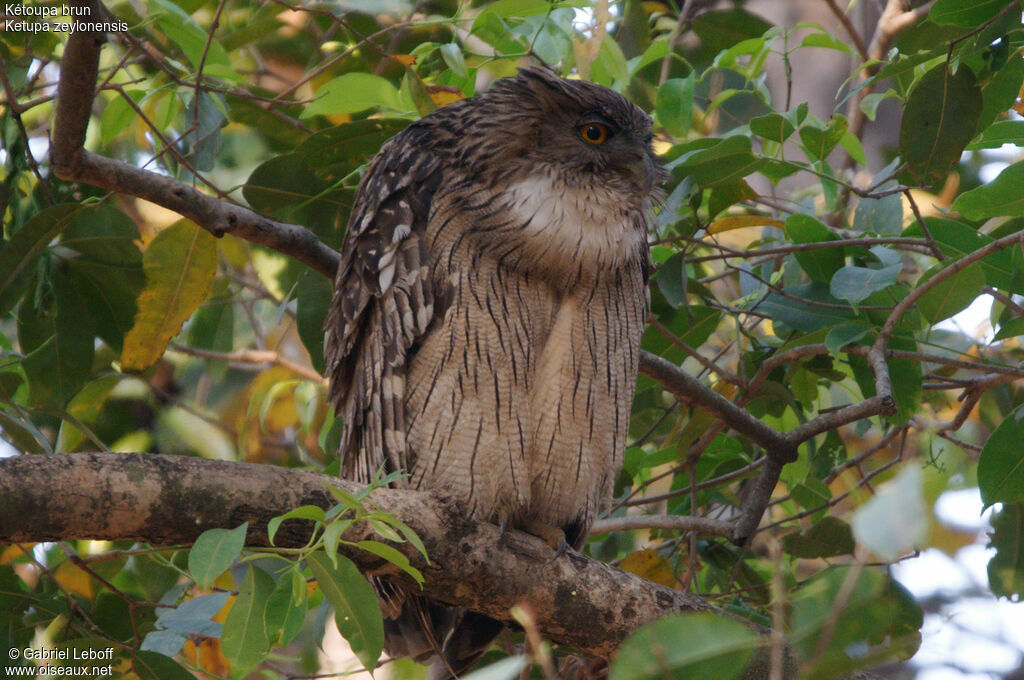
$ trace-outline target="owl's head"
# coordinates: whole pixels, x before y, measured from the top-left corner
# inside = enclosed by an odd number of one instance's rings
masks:
[[[654,196],[658,185],[668,177],[651,149],[652,134],[650,116],[623,96],[605,87],[586,81],[564,79],[544,68],[523,68],[516,77],[498,80],[482,98],[498,113],[494,117],[505,121],[507,154],[521,158],[533,168],[546,165],[570,185],[591,186],[597,183],[614,192],[634,199],[648,199]]]

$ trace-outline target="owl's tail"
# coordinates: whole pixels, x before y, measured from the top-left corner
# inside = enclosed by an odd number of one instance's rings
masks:
[[[436,656],[432,659],[426,675],[426,680],[445,680],[462,675],[473,666],[490,647],[505,627],[502,622],[471,611],[457,609],[461,615],[457,622],[444,639],[441,657]]]
[[[461,608],[444,605],[422,597],[410,595],[404,601],[394,617],[384,613],[385,647],[390,656],[408,657],[420,663],[429,664],[425,680],[446,680],[459,677],[469,670],[489,648],[505,627],[502,622]]]

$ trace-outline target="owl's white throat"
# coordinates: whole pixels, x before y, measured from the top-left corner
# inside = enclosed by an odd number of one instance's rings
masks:
[[[636,255],[637,246],[644,236],[626,206],[608,190],[596,183],[586,189],[568,186],[544,173],[532,175],[511,185],[505,192],[507,202],[529,248],[541,264],[548,260],[562,263],[575,262],[587,269],[617,267]]]

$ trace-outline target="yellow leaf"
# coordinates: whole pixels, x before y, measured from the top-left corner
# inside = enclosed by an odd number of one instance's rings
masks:
[[[668,559],[661,556],[654,549],[644,549],[629,554],[622,560],[619,566],[623,570],[637,575],[659,584],[675,589],[679,584]]]
[[[92,598],[94,594],[92,580],[88,573],[81,569],[71,561],[66,561],[58,566],[54,574],[55,581],[65,590],[69,592],[78,594],[88,599]]]
[[[780,228],[785,228],[784,222],[766,217],[749,215],[751,216],[744,216],[726,217],[715,220],[707,229],[708,234],[715,234],[736,229],[758,226],[774,226]]]
[[[226,677],[230,671],[230,663],[224,656],[221,650],[220,640],[215,638],[205,638],[197,645],[191,640],[186,641],[182,651],[183,655],[190,661],[210,675],[217,677]]]
[[[934,521],[929,523],[929,533],[927,545],[938,549],[950,557],[954,557],[959,550],[977,541],[977,534],[972,531],[961,531],[938,522]]]
[[[448,105],[463,98],[461,91],[453,87],[433,86],[427,85],[426,89],[430,98],[438,108]]]
[[[181,220],[159,234],[144,252],[143,261],[147,282],[137,301],[138,310],[132,327],[125,337],[121,361],[123,370],[142,371],[155,363],[163,354],[169,342],[180,330],[183,324],[209,295],[216,271],[217,261],[216,238],[189,220]]]
[[[0,565],[7,564],[13,561],[13,560],[26,554],[22,547],[29,551],[36,545],[33,543],[27,543],[29,544],[13,545],[6,546],[0,551]]]
[[[397,61],[405,66],[410,66],[414,65],[417,61],[417,57],[413,55],[405,54],[397,54],[395,55],[390,55],[391,59]]]
[[[249,263],[250,255],[249,243],[239,238],[227,233],[223,238],[219,239],[217,243],[220,254],[226,260],[228,264],[237,269],[242,270]]]
[[[671,10],[665,3],[653,1],[644,1],[641,5],[645,14],[650,15],[657,13],[667,13]]]

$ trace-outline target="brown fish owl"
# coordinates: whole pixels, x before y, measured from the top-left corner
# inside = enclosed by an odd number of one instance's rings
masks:
[[[370,164],[356,195],[327,324],[326,352],[332,399],[344,421],[341,449],[343,477],[366,482],[382,467],[409,472],[406,484],[453,498],[469,517],[526,530],[581,546],[621,464],[644,324],[648,265],[647,220],[663,172],[652,153],[649,116],[622,96],[593,83],[563,79],[543,69],[523,69],[516,77],[499,80],[482,96],[453,103],[409,126],[386,144]],[[435,662],[435,675],[461,671],[478,658],[501,626],[492,620],[390,591],[382,585],[389,653],[425,659],[444,647],[444,658]]]

